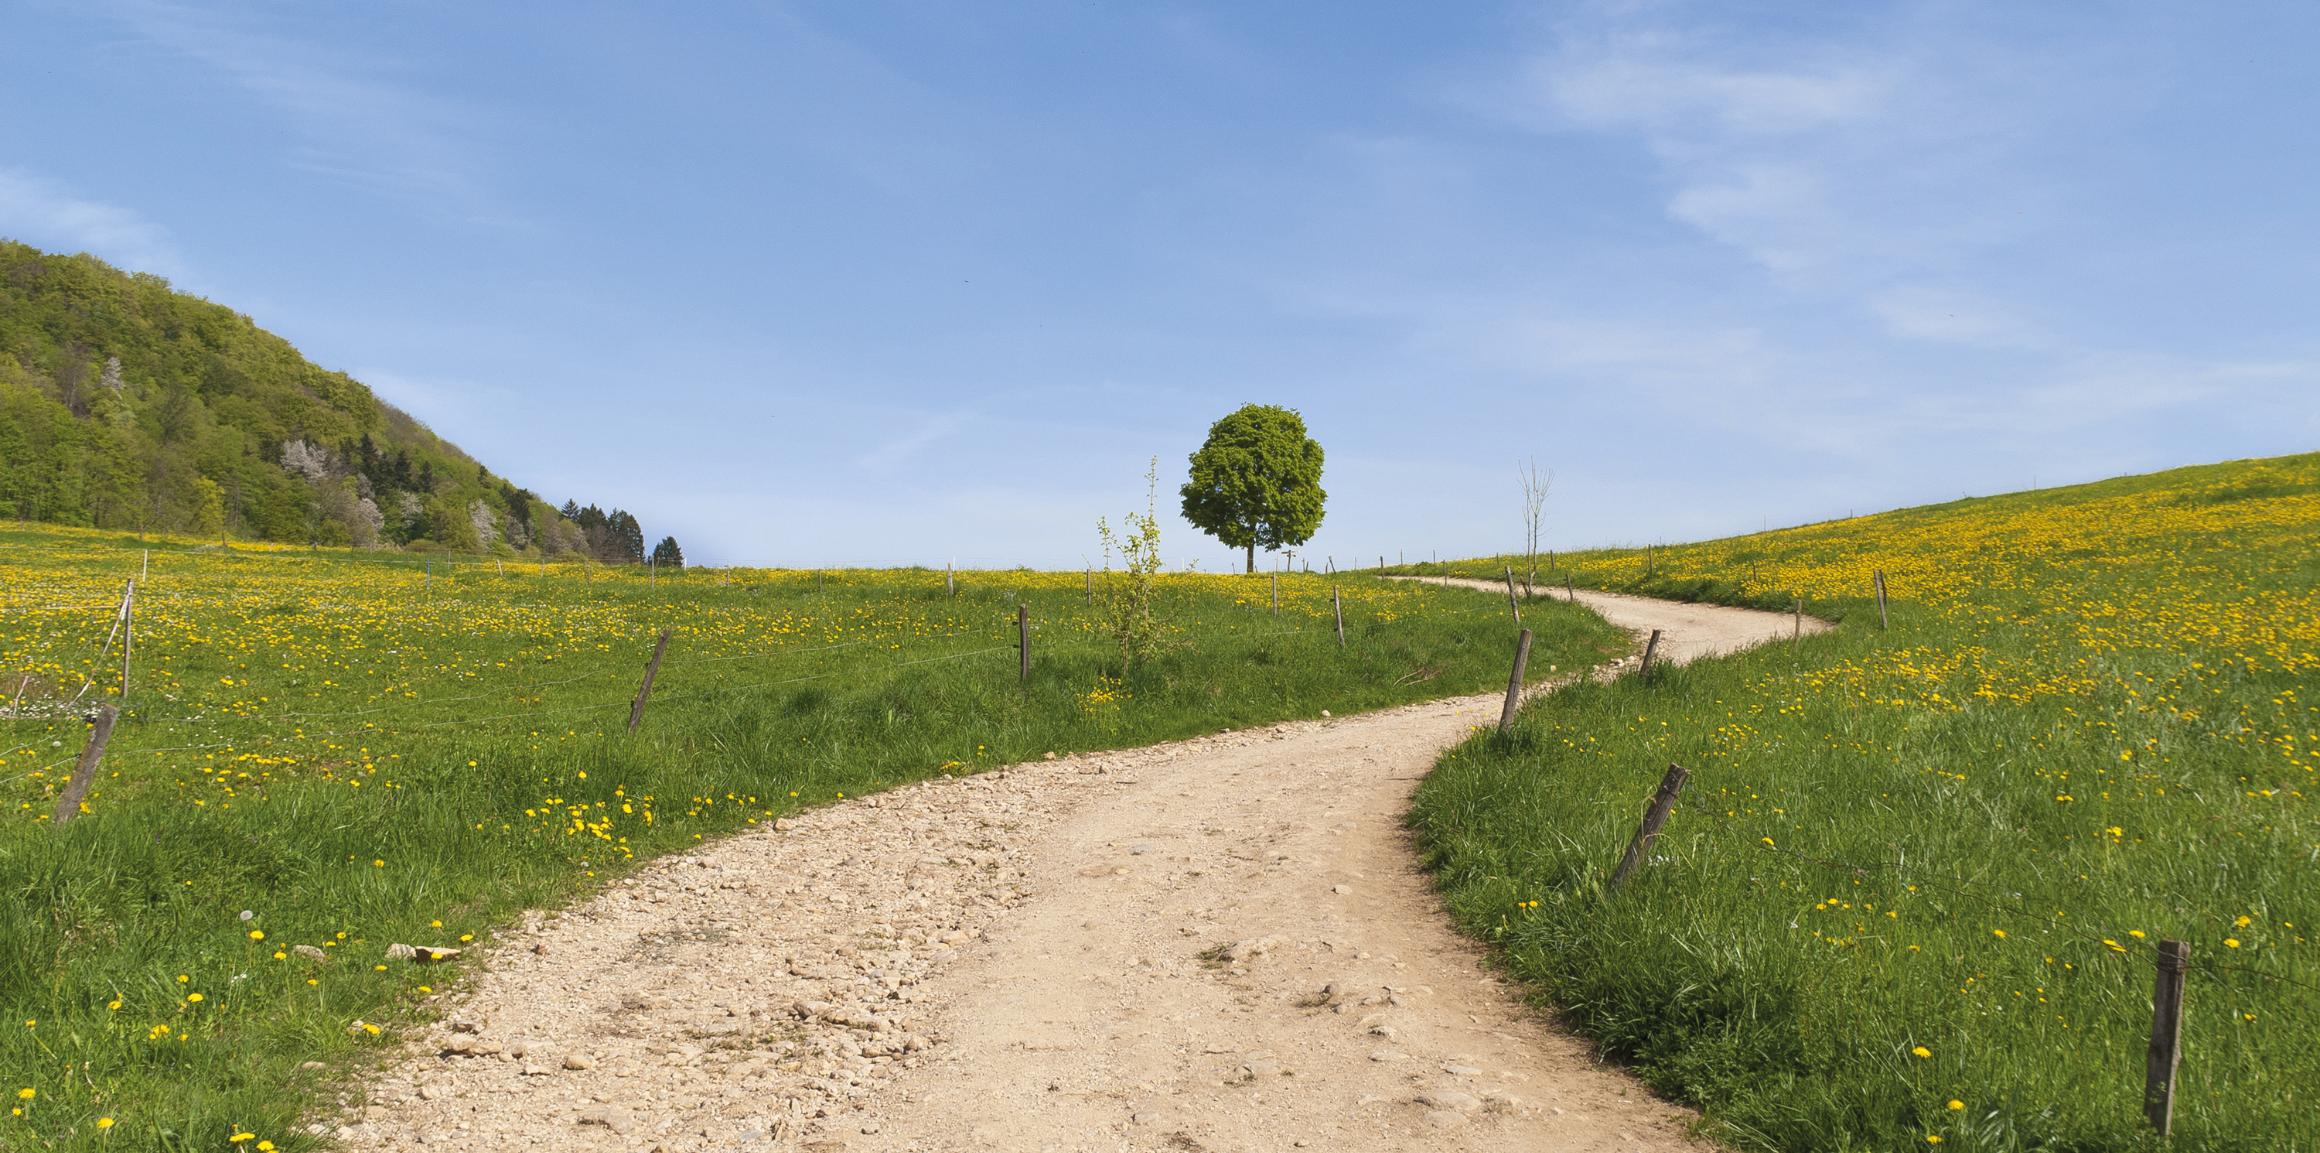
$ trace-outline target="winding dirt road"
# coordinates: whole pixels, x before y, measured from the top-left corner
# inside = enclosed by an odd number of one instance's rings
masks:
[[[1687,1113],[1657,1100],[1520,1005],[1449,925],[1410,851],[1402,820],[1414,784],[1444,748],[1497,716],[1498,697],[1455,698],[1346,718],[1302,721],[1130,751],[1069,757],[909,787],[830,807],[656,863],[589,902],[506,933],[438,1025],[324,1124],[347,1148],[689,1153],[736,1150],[1692,1150]],[[1789,635],[1788,616],[1581,592],[1580,599],[1623,628],[1663,630],[1662,653],[1678,661]]]

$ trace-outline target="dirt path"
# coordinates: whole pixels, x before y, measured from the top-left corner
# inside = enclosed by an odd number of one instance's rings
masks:
[[[1674,1150],[1690,1148],[1684,1112],[1656,1100],[1520,1006],[1449,926],[1412,858],[1401,822],[1413,784],[1443,748],[1496,717],[1497,697],[1469,697],[938,780],[823,809],[653,865],[588,903],[505,935],[445,1020],[349,1106],[335,1131],[347,1149],[746,1150]],[[1788,634],[1782,615],[1580,594],[1618,625],[1666,630],[1662,650],[1676,661]]]
[[[1675,664],[1745,648],[1764,641],[1789,637],[1799,631],[1808,636],[1832,627],[1820,618],[1663,600],[1594,590],[1559,590],[1540,585],[1540,599],[1560,601],[1570,599],[1591,608],[1613,624],[1645,638],[1653,628],[1663,632],[1659,654]],[[1489,592],[1504,599],[1507,586],[1497,581],[1451,577],[1388,577],[1396,579]]]

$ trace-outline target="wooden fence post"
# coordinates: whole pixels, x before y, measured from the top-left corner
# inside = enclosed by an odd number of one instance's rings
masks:
[[[1879,569],[1874,571],[1873,578],[1875,594],[1880,617],[1880,630],[1890,628],[1887,610],[1886,580],[1883,571]]]
[[[1021,683],[1028,684],[1031,668],[1031,654],[1028,622],[1027,607],[1019,603],[1017,616],[1019,659],[1019,679]]]
[[[139,581],[146,580],[149,571],[150,549],[148,548],[142,551]]]
[[[1345,631],[1341,600],[1338,588],[1332,585],[1332,600],[1337,640],[1342,649],[1345,645]]]
[[[1093,594],[1092,564],[1089,564],[1086,569],[1085,580],[1086,600],[1089,605],[1093,605],[1094,601]]]
[[[1575,592],[1575,586],[1571,572],[1566,569],[1566,582],[1567,598],[1571,603],[1575,603],[1576,599]]]
[[[1520,606],[1512,571],[1509,565],[1505,572],[1505,580],[1512,619],[1519,627],[1521,623]]]
[[[132,581],[127,584],[122,608],[123,648],[119,697],[122,705],[128,701],[130,690],[131,654],[133,644],[134,622],[134,596],[137,582]]]
[[[1384,558],[1381,553],[1378,559],[1378,571],[1382,573],[1386,567]]]
[[[1279,574],[1277,571],[1271,574],[1271,612],[1277,616],[1279,612],[1279,603],[1278,578]]]
[[[1532,631],[1523,628],[1519,633],[1517,646],[1506,697],[1497,731],[1503,734],[1510,730],[1515,718],[1522,694],[1528,658],[1532,642]]]
[[[1644,651],[1638,673],[1639,678],[1647,676],[1652,666],[1654,656],[1662,635],[1662,630],[1654,628],[1651,632]]]
[[[657,672],[670,637],[667,628],[660,631],[641,686],[632,702],[627,728],[632,734],[639,724],[657,676]]]
[[[1608,888],[1619,888],[1646,858],[1688,778],[1688,771],[1679,765],[1671,764],[1648,806],[1642,822],[1609,880]]]
[[[2154,996],[2154,1019],[2146,1061],[2145,1116],[2161,1137],[2170,1136],[2176,1075],[2180,1059],[2183,999],[2189,952],[2188,942],[2168,939],[2158,942]]]
[[[946,562],[946,596],[955,597],[955,562]]]
[[[107,705],[98,713],[88,741],[81,754],[65,789],[59,798],[52,815],[52,822],[61,825],[78,815],[118,715],[118,707]]]

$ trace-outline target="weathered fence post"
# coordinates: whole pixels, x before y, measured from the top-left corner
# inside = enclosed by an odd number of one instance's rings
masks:
[[[2146,1062],[2145,1116],[2161,1137],[2170,1136],[2176,1076],[2180,1058],[2184,987],[2188,967],[2189,943],[2169,938],[2158,943],[2154,995],[2154,1019]]]
[[[1512,619],[1519,627],[1521,623],[1520,605],[1512,572],[1510,565],[1505,570],[1505,581]]]
[[[955,597],[955,562],[946,562],[946,596]]]
[[[633,701],[627,727],[630,732],[634,732],[639,724],[657,676],[657,672],[670,637],[668,629],[661,629],[641,685]]]
[[[1889,622],[1887,610],[1886,580],[1883,571],[1879,569],[1874,571],[1873,577],[1874,589],[1880,617],[1880,629],[1889,629]]]
[[[1278,578],[1279,574],[1277,571],[1271,574],[1271,612],[1277,616],[1279,612],[1279,583]]]
[[[149,571],[150,549],[148,548],[142,551],[139,581],[143,581],[147,578]]]
[[[1571,572],[1566,569],[1566,581],[1567,599],[1574,604],[1576,600],[1575,591],[1575,586]]]
[[[1093,593],[1092,563],[1086,567],[1085,580],[1086,602],[1092,606],[1094,602]]]
[[[1017,616],[1019,659],[1019,678],[1022,683],[1028,684],[1031,668],[1031,654],[1028,622],[1027,607],[1019,603]]]
[[[1345,645],[1345,631],[1340,594],[1338,588],[1332,585],[1332,600],[1336,634],[1338,642],[1342,649]]]
[[[1506,697],[1497,731],[1503,734],[1510,730],[1517,712],[1523,689],[1528,658],[1532,642],[1532,630],[1522,629],[1519,636]]]
[[[100,711],[95,721],[88,741],[77,762],[65,789],[59,798],[52,815],[52,822],[61,825],[78,815],[118,715],[118,707],[107,705]]]
[[[1688,778],[1688,771],[1679,765],[1671,764],[1647,808],[1642,822],[1609,880],[1608,888],[1619,888],[1646,858]]]
[[[1654,628],[1651,632],[1646,645],[1638,672],[1638,678],[1647,676],[1651,668],[1656,650],[1662,635],[1662,630]]]

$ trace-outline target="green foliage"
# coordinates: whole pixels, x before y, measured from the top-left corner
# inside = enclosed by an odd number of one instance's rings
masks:
[[[297,542],[368,541],[384,533],[395,544],[425,538],[450,548],[475,548],[476,533],[467,511],[478,498],[501,503],[501,486],[473,460],[348,376],[313,366],[290,345],[225,307],[174,290],[159,276],[123,273],[88,255],[61,256],[0,239],[0,517],[95,527]],[[532,496],[517,520],[547,509]],[[404,496],[416,498],[418,515],[403,514]]]
[[[684,566],[684,558],[682,550],[674,535],[666,537],[654,547],[651,556],[651,562],[656,568],[664,570],[682,570]]]
[[[1130,671],[1165,650],[1169,641],[1155,610],[1157,583],[1162,567],[1159,524],[1156,514],[1157,458],[1153,458],[1147,474],[1147,509],[1141,514],[1131,512],[1124,517],[1126,531],[1116,534],[1106,521],[1099,517],[1097,528],[1106,560],[1104,592],[1101,604],[1103,625],[1119,647],[1123,670]],[[1116,551],[1122,560],[1123,573],[1115,580],[1109,562]]]
[[[1247,571],[1255,572],[1255,551],[1305,543],[1321,525],[1326,494],[1320,485],[1324,453],[1295,411],[1277,406],[1248,404],[1214,423],[1203,446],[1190,456],[1190,478],[1181,490],[1184,518],[1226,545],[1247,550]]]

